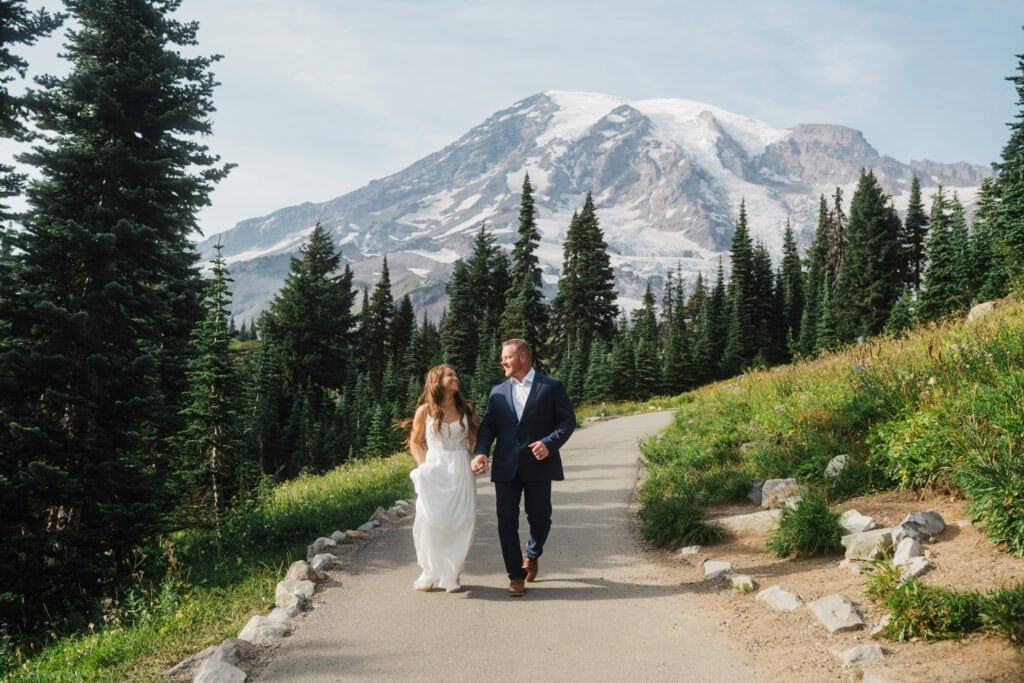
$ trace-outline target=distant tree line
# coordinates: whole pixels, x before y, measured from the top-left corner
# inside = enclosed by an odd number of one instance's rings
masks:
[[[231,277],[218,243],[205,279],[190,239],[213,186],[231,170],[200,141],[210,130],[215,57],[184,57],[179,48],[195,46],[197,26],[172,20],[178,0],[66,0],[76,26],[67,36],[68,75],[38,79],[38,89],[17,97],[5,89],[28,65],[11,51],[53,31],[64,17],[28,9],[18,0],[0,4],[0,81],[2,136],[33,143],[20,160],[37,171],[31,182],[9,165],[0,166],[0,202],[24,195],[29,208],[21,214],[0,203],[0,539],[0,628],[15,632],[87,625],[100,599],[116,597],[129,583],[140,547],[157,557],[160,536],[183,528],[219,528],[234,507],[252,502],[269,483],[392,452],[405,438],[392,425],[410,414],[428,368],[444,360],[458,368],[466,395],[481,405],[501,376],[498,344],[511,336],[529,341],[538,366],[562,379],[576,404],[641,399],[678,392],[755,367],[781,363],[964,309],[973,300],[1000,296],[1019,283],[1024,263],[1024,121],[1018,116],[994,181],[986,181],[970,227],[958,198],[939,189],[926,216],[915,177],[909,210],[902,222],[872,173],[864,170],[846,214],[840,192],[822,203],[815,241],[802,259],[787,225],[782,258],[776,269],[765,245],[752,242],[746,208],[741,202],[732,242],[728,280],[722,262],[709,280],[702,273],[688,290],[680,271],[667,275],[658,301],[650,283],[636,312],[619,311],[608,249],[589,193],[567,227],[556,294],[546,302],[537,251],[540,242],[529,176],[523,180],[516,242],[507,253],[483,224],[469,254],[454,263],[447,287],[448,307],[437,323],[393,295],[386,255],[373,287],[359,291],[325,227],[317,224],[264,315],[237,328],[230,314]],[[1024,112],[1024,61],[1014,79]]]

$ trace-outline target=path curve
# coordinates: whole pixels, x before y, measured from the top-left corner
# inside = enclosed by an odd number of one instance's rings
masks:
[[[612,680],[731,681],[760,679],[751,661],[731,649],[713,624],[703,620],[695,597],[638,546],[629,522],[629,504],[638,469],[638,441],[668,426],[672,413],[658,412],[594,423],[578,429],[562,451],[566,480],[553,484],[553,528],[540,564],[540,574],[523,598],[509,598],[496,532],[493,487],[485,477],[478,478],[477,534],[463,575],[463,594],[415,592],[411,586],[418,573],[409,518],[377,537],[355,554],[350,567],[334,575],[341,583],[328,588],[317,608],[296,623],[296,631],[280,644],[256,679],[262,683],[308,681],[385,680],[429,681]]]

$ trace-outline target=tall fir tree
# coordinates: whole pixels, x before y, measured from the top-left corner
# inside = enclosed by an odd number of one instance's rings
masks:
[[[997,219],[998,201],[996,186],[992,178],[985,178],[982,182],[978,200],[972,220],[972,229],[969,242],[968,269],[970,276],[970,288],[972,295],[980,301],[988,301],[1005,296],[1010,290],[1010,274],[1007,260],[998,243],[996,223]]]
[[[929,222],[921,196],[920,180],[915,172],[912,179],[907,211],[903,223],[903,229],[901,235],[901,245],[903,249],[906,263],[905,282],[916,293],[920,290],[927,259],[927,252],[926,248]]]
[[[448,297],[448,306],[441,327],[441,336],[446,362],[453,366],[459,374],[468,377],[476,365],[475,359],[479,344],[479,321],[476,315],[476,309],[479,302],[469,280],[470,272],[463,260],[459,258],[454,264],[446,289]]]
[[[187,366],[188,387],[182,412],[186,420],[184,428],[175,440],[178,457],[175,481],[179,485],[177,498],[182,501],[192,501],[202,520],[218,524],[230,498],[236,493],[241,466],[242,452],[240,377],[230,353],[231,336],[228,323],[231,280],[219,240],[216,245],[204,304],[206,315],[193,331],[190,341],[194,354]]]
[[[474,238],[472,254],[466,261],[468,272],[468,289],[474,293],[475,301],[473,323],[477,326],[479,335],[485,332],[487,337],[497,337],[499,324],[504,310],[506,293],[510,284],[510,277],[508,256],[498,243],[492,232],[482,225]],[[487,329],[480,328],[480,324],[486,317],[488,321]]]
[[[548,321],[547,306],[543,303],[542,284],[542,273],[536,251],[539,245],[540,235],[536,225],[532,186],[526,174],[522,188],[519,217],[518,238],[513,248],[512,257],[511,283],[506,298],[506,305],[502,316],[500,328],[503,339],[520,338],[528,342],[533,350],[534,365],[541,369],[545,367],[545,353],[544,344]]]
[[[14,51],[17,46],[31,46],[40,38],[48,35],[62,23],[63,15],[55,15],[42,10],[31,11],[23,0],[7,0],[0,4],[0,26],[5,27],[0,34],[0,139],[25,141],[31,138],[30,129],[25,125],[29,115],[27,98],[10,92],[7,85],[18,78],[24,78],[28,68],[27,60]],[[7,202],[9,198],[19,195],[26,176],[7,164],[0,163],[0,238],[2,238],[7,222],[14,217]]]
[[[71,0],[65,3],[77,27],[68,33],[64,55],[72,64],[67,75],[42,77],[31,100],[41,138],[23,160],[38,171],[27,191],[29,210],[19,239],[10,343],[0,361],[0,374],[10,379],[16,392],[5,396],[0,446],[5,493],[0,502],[0,531],[9,559],[0,561],[0,577],[6,593],[31,599],[2,601],[0,619],[13,624],[47,615],[53,621],[68,613],[66,606],[112,592],[130,574],[129,551],[161,528],[163,508],[163,443],[182,425],[177,403],[184,388],[189,332],[201,316],[202,281],[190,240],[214,184],[229,172],[198,138],[209,133],[215,82],[209,69],[216,57],[185,56],[196,44],[197,25],[171,19],[178,2]]]
[[[820,195],[818,221],[814,239],[807,252],[805,269],[804,308],[801,316],[800,335],[797,346],[800,354],[810,357],[817,353],[817,316],[822,295],[822,283],[826,282],[825,255],[828,236],[829,212],[825,195]]]
[[[391,288],[390,275],[386,254],[382,259],[381,272],[370,297],[366,329],[362,337],[362,358],[374,395],[379,398],[382,394],[383,378],[386,366],[391,355],[391,329],[395,311]]]
[[[651,283],[648,282],[640,309],[635,312],[635,321],[632,332],[634,342],[635,394],[641,401],[660,393],[661,385],[657,317]]]
[[[993,165],[998,174],[995,184],[999,200],[994,212],[993,226],[999,253],[1005,262],[1007,275],[1014,286],[1024,285],[1024,52],[1017,55],[1017,67],[1015,75],[1005,77],[1013,86],[1017,94],[1017,110],[1013,121],[1006,123],[1010,130],[1010,136],[1002,151],[1000,161]]]
[[[731,271],[727,292],[728,327],[726,334],[726,341],[721,363],[723,372],[729,375],[739,372],[751,361],[756,354],[758,320],[757,305],[758,300],[754,275],[753,246],[748,227],[745,201],[741,201],[738,220],[733,235],[730,253]]]
[[[284,284],[270,304],[269,315],[264,318],[262,327],[274,340],[282,365],[284,389],[289,401],[307,386],[338,390],[346,384],[348,367],[355,341],[353,334],[355,323],[352,307],[356,294],[352,284],[353,274],[347,264],[339,275],[342,255],[336,250],[326,229],[317,222],[307,242],[300,249],[300,256],[290,258],[290,270]]]
[[[609,341],[614,333],[617,312],[614,278],[606,243],[597,218],[591,193],[587,192],[582,210],[573,214],[563,247],[563,267],[556,294],[551,305],[551,345],[557,349],[559,340],[574,338],[581,352],[589,356],[589,347],[594,337]],[[554,353],[551,360],[560,360]]]
[[[843,342],[852,342],[858,337],[876,335],[882,331],[906,281],[904,253],[900,245],[901,224],[889,196],[885,194],[872,171],[862,171],[857,187],[852,197],[846,235],[845,255],[832,296],[837,332]]]
[[[935,320],[957,310],[964,305],[960,286],[962,275],[958,262],[957,250],[954,244],[950,207],[941,185],[932,199],[932,207],[930,217],[930,234],[928,244],[928,262],[925,273],[920,297],[917,306],[919,319],[925,322]]]
[[[783,242],[782,259],[780,266],[780,284],[782,299],[782,319],[784,323],[784,333],[787,357],[791,355],[799,346],[801,326],[801,320],[804,310],[804,285],[801,261],[791,224],[788,218],[787,219]]]

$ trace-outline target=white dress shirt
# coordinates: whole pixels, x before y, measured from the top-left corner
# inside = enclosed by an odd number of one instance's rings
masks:
[[[517,380],[513,377],[511,378],[512,388],[513,406],[517,415],[517,419],[521,419],[524,408],[533,384],[534,379],[536,372],[532,367],[521,382]]]

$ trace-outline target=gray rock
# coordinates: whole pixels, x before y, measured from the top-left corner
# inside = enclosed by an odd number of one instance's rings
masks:
[[[892,546],[891,528],[883,528],[843,536],[841,542],[846,550],[845,555],[846,559],[862,560],[877,559],[887,549]]]
[[[888,614],[883,615],[877,624],[873,627],[869,633],[873,637],[882,633],[891,620],[891,613],[886,613]]]
[[[277,607],[287,608],[297,604],[298,599],[305,601],[311,599],[315,591],[315,584],[307,580],[285,579],[277,584],[275,592]],[[296,597],[301,595],[301,599]]]
[[[365,533],[377,527],[381,526],[381,522],[374,519],[368,521],[357,527],[357,531]]]
[[[166,679],[186,679],[191,680],[195,675],[197,670],[203,663],[207,659],[218,649],[218,646],[213,645],[179,662],[166,671],[162,676]]]
[[[330,536],[331,539],[335,541],[336,544],[342,544],[348,542],[348,538],[344,531],[336,530]]]
[[[232,665],[237,665],[241,662],[252,657],[254,653],[253,644],[243,639],[230,637],[222,642],[216,649],[212,657]]]
[[[322,553],[313,557],[310,565],[312,569],[319,573],[321,573],[332,569],[335,563],[335,556],[328,553]]]
[[[248,677],[245,671],[226,662],[213,658],[208,658],[200,667],[192,683],[245,683]]]
[[[704,580],[713,580],[731,573],[732,569],[732,562],[717,560],[707,560],[704,564]]]
[[[762,497],[761,506],[764,508],[770,508],[775,506],[779,502],[791,496],[803,494],[803,487],[798,484],[795,479],[789,478],[784,479],[770,479],[765,481],[762,487]]]
[[[863,620],[854,607],[852,602],[847,597],[840,594],[833,594],[808,603],[807,606],[823,624],[830,634],[863,628],[864,624]]]
[[[304,580],[311,581],[315,583],[321,581],[323,577],[306,562],[301,560],[296,560],[290,566],[286,574],[286,579]]]
[[[853,509],[851,509],[842,513],[840,517],[840,523],[849,534],[859,533],[876,529],[878,526],[874,519],[864,515]]]
[[[872,662],[884,660],[885,655],[879,645],[873,643],[871,644],[860,645],[841,651],[833,648],[832,652],[842,660],[846,666],[854,666]]]
[[[775,609],[783,611],[794,611],[800,607],[803,603],[801,599],[796,594],[786,591],[778,586],[773,586],[759,592],[756,597],[757,600],[764,601]]]
[[[915,538],[907,537],[902,539],[896,547],[893,557],[893,566],[902,566],[908,564],[914,559],[919,557],[923,557],[920,544]]]
[[[371,520],[379,521],[382,524],[388,522],[391,518],[387,510],[382,507],[378,507],[375,511],[371,516]]]
[[[758,480],[753,483],[751,490],[747,496],[754,504],[760,506],[762,503],[762,492],[763,482]]]
[[[996,307],[998,302],[994,301],[990,301],[977,304],[971,308],[966,318],[966,322],[969,323],[975,322],[989,315]]]
[[[849,454],[840,454],[831,459],[825,469],[825,475],[829,477],[838,477],[841,472],[847,467],[850,458]]]
[[[938,536],[946,527],[944,520],[940,514],[932,510],[923,512],[910,514],[903,520],[902,524],[911,524],[919,530],[923,537],[929,537]]]
[[[931,570],[934,566],[930,561],[923,557],[915,557],[905,564],[901,566],[901,576],[903,579],[919,577]]]
[[[338,548],[337,542],[333,538],[321,537],[315,540],[312,544],[307,547],[307,562],[311,561],[313,557],[319,554],[337,552]]]
[[[240,633],[238,638],[259,646],[270,644],[284,638],[287,634],[287,628],[284,624],[277,621],[271,621],[266,617],[258,615],[252,617]]]
[[[745,514],[725,517],[714,520],[724,528],[735,534],[750,533],[767,533],[773,528],[781,513],[781,509],[771,509]]]

